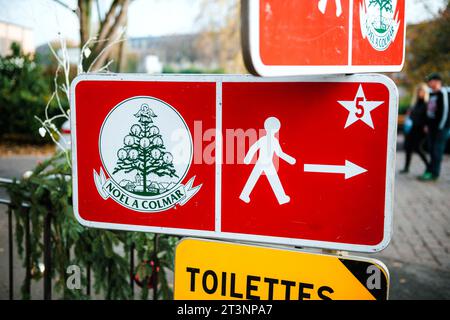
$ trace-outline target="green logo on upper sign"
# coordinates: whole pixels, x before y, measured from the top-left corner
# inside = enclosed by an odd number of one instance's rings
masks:
[[[189,169],[192,160],[193,148],[191,135],[187,125],[181,115],[173,107],[158,99],[150,97],[133,97],[122,102],[112,109],[104,121],[100,134],[99,145],[101,159],[109,178],[108,180],[101,167],[99,173],[94,171],[94,179],[98,192],[105,200],[110,197],[118,203],[135,211],[148,212],[160,212],[171,208],[178,204],[183,206],[202,186],[192,187],[195,176],[189,180],[186,185],[181,184]]]
[[[386,50],[395,41],[400,24],[397,9],[396,11],[397,4],[397,0],[363,0],[360,4],[360,25],[363,38],[368,40],[371,45],[375,50],[382,51]]]

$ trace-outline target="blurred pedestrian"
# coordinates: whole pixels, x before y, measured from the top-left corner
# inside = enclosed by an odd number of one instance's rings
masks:
[[[425,166],[426,170],[429,168],[429,162],[424,148],[426,141],[425,127],[427,122],[427,105],[429,101],[429,91],[426,83],[422,83],[417,86],[413,96],[412,102],[404,125],[405,141],[405,149],[406,155],[404,169],[400,173],[404,174],[409,172],[412,155],[415,151],[419,155]]]
[[[447,90],[442,85],[442,76],[438,73],[432,73],[427,77],[428,85],[432,92],[431,92],[427,108],[427,119],[428,141],[428,145],[431,159],[429,167],[423,175],[419,179],[423,181],[436,181],[439,177],[441,168],[441,164],[447,141],[450,129],[449,98]]]

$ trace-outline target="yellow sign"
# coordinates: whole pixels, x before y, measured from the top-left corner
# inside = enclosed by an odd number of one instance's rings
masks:
[[[341,300],[346,299],[369,300],[387,300],[389,279],[388,270],[381,262],[372,259],[316,254],[284,249],[262,247],[205,240],[185,239],[179,243],[176,250],[175,265],[174,297],[179,300],[186,299],[208,300],[213,299],[227,300],[232,299],[291,300]]]

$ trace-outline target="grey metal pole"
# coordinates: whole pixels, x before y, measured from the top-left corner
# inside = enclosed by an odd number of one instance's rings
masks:
[[[44,226],[44,263],[45,267],[44,274],[44,300],[51,300],[52,296],[52,290],[51,275],[52,271],[51,240],[51,214],[52,213],[48,212],[45,217]]]
[[[14,295],[14,281],[13,260],[13,246],[12,225],[12,210],[8,205],[8,247],[9,253],[8,251],[9,257],[9,299],[13,301]]]

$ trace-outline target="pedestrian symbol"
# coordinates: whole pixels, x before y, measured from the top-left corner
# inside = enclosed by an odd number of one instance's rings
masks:
[[[174,76],[95,75],[87,74],[76,78],[71,86],[74,217],[84,226],[108,229],[147,232],[175,235],[371,253],[384,249],[391,239],[398,93],[394,83],[388,78],[377,74],[276,79],[230,75]],[[254,262],[238,276],[237,269],[205,264],[192,264],[190,259],[180,274],[184,274],[188,291],[191,283],[206,296],[234,292],[268,298],[273,283],[273,298],[285,298],[287,290],[297,299],[301,291],[318,297],[321,286],[338,288],[319,279],[297,279],[299,264],[294,265],[292,278],[280,269],[281,278],[268,274],[266,283],[263,270],[256,272]],[[371,294],[378,292],[376,279],[359,267],[358,272],[348,275],[364,275],[360,287]],[[314,16],[322,16],[317,7],[318,1],[297,1],[309,4]],[[327,14],[334,17],[334,1],[330,1]],[[273,9],[280,1],[269,0]],[[340,294],[336,292],[325,295],[335,298]],[[343,17],[348,11],[343,0]],[[314,284],[314,288],[304,287],[305,283]],[[313,262],[311,270],[320,265]]]
[[[261,138],[252,145],[244,159],[244,164],[249,164],[256,153],[259,149],[259,157],[241,193],[240,198],[243,202],[250,203],[250,195],[260,176],[264,173],[266,176],[280,205],[290,202],[290,197],[285,192],[273,163],[273,158],[274,154],[292,165],[296,164],[296,160],[283,152],[278,140],[275,135],[279,130],[281,125],[279,120],[274,117],[270,117],[265,120],[264,127],[266,131],[266,135]]]

